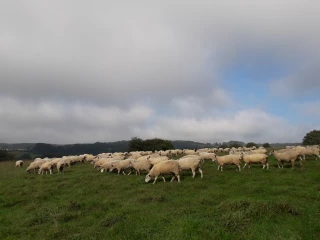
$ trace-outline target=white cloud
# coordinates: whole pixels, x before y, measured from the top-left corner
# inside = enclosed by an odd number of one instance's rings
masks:
[[[193,140],[204,142],[219,142],[232,140],[249,141],[253,141],[261,143],[266,142],[300,142],[303,136],[306,132],[306,129],[291,125],[281,118],[267,114],[267,113],[257,109],[252,109],[235,112],[235,114],[226,116],[207,117],[199,119],[182,117],[171,117],[161,119],[149,129],[136,129],[137,136],[145,136],[149,138],[157,137],[161,137],[166,139]]]

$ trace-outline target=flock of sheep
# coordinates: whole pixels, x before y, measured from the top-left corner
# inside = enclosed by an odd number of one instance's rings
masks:
[[[102,172],[107,171],[111,172],[116,170],[119,176],[120,173],[126,175],[125,170],[129,176],[134,171],[136,175],[140,175],[141,171],[148,172],[145,178],[145,182],[149,182],[154,177],[153,185],[159,176],[165,181],[164,175],[172,175],[171,182],[176,178],[180,183],[180,172],[186,170],[191,170],[193,179],[198,171],[203,179],[203,172],[201,168],[201,163],[205,160],[210,160],[218,164],[218,170],[223,171],[223,165],[235,165],[240,172],[241,170],[241,163],[244,163],[243,169],[247,166],[250,168],[250,164],[261,164],[263,169],[269,169],[268,156],[273,155],[278,163],[278,167],[283,169],[283,163],[291,163],[293,168],[297,159],[302,167],[302,160],[305,160],[306,156],[315,156],[320,159],[319,149],[318,145],[304,147],[300,146],[294,147],[288,147],[277,151],[273,150],[268,154],[266,149],[262,147],[256,149],[255,147],[251,148],[209,148],[189,150],[189,149],[180,150],[178,149],[174,150],[150,152],[146,151],[141,152],[119,153],[101,153],[96,156],[89,154],[85,154],[77,156],[65,156],[61,158],[36,158],[26,169],[26,173],[38,171],[39,174],[48,173],[52,174],[55,167],[58,173],[63,172],[65,167],[70,167],[77,163],[90,162],[94,168]],[[22,167],[24,161],[20,160],[16,162],[16,167]],[[185,155],[175,161],[169,158]],[[218,156],[217,153],[226,153],[226,155]]]

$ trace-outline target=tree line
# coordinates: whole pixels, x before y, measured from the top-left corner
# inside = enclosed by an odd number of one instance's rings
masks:
[[[32,149],[25,151],[26,153],[20,156],[19,159],[31,159],[31,153],[43,158],[44,157],[60,157],[70,155],[78,155],[86,153],[96,155],[103,152],[117,152],[140,151],[152,151],[159,150],[180,149],[211,148],[216,147],[227,148],[236,147],[236,148],[245,146],[250,147],[254,146],[259,147],[261,144],[250,142],[246,144],[238,141],[231,141],[227,143],[218,144],[218,143],[213,144],[209,143],[202,143],[190,141],[181,141],[183,140],[173,141],[165,140],[158,138],[143,140],[137,137],[133,137],[130,141],[104,142],[98,142],[91,144],[79,144],[61,145],[57,145],[42,143],[35,143]],[[302,145],[313,145],[320,144],[320,130],[314,130],[307,133],[302,140]],[[16,155],[4,149],[0,151],[0,161],[14,160],[16,159]],[[261,145],[266,148],[272,147],[268,142]]]

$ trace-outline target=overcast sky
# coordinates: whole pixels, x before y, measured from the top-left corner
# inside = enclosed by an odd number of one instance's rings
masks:
[[[217,0],[107,1],[30,0],[26,1],[5,0],[0,2],[0,142],[84,143],[127,140],[135,136],[145,139],[157,137],[173,140],[189,140],[212,143],[232,140],[260,142],[301,142],[304,135],[309,131],[320,128],[320,0],[270,0],[266,1],[252,0]]]

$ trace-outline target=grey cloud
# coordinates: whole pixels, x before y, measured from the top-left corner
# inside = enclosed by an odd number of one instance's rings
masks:
[[[126,109],[115,106],[109,107],[99,107],[90,105],[78,104],[65,104],[53,102],[44,102],[36,103],[28,101],[21,101],[9,98],[0,98],[0,119],[2,119],[0,127],[0,142],[14,142],[18,140],[25,142],[37,142],[62,143],[88,142],[121,140],[126,139],[133,135],[134,128],[146,126],[148,120],[153,114],[152,109],[146,106],[139,104],[134,104],[129,108]]]
[[[292,108],[296,109],[297,111],[301,113],[302,116],[308,118],[312,118],[312,120],[319,121],[320,119],[320,101],[318,100],[316,101],[311,101],[303,103],[296,103],[292,104]]]
[[[311,66],[303,67],[302,69],[298,69],[298,72],[292,74],[288,76],[278,80],[274,80],[270,85],[270,90],[275,94],[286,97],[290,97],[294,96],[296,97],[303,96],[309,94],[316,94],[320,89],[320,65],[312,64]]]
[[[266,142],[300,142],[306,132],[314,126],[306,126],[302,127],[291,125],[281,118],[267,114],[267,113],[257,109],[247,109],[249,110],[238,111],[234,114],[230,116],[221,116],[202,118],[201,119],[181,117],[171,118],[165,118],[161,119],[155,124],[147,130],[136,128],[135,130],[137,134],[152,138],[153,137],[160,137],[168,139],[175,139],[186,140],[191,139],[203,142],[219,142],[232,140],[249,141],[253,141],[261,143]]]
[[[317,10],[320,5],[318,1],[294,1],[290,0],[260,2],[255,0],[235,1],[162,1],[158,2],[144,1],[125,2],[117,1],[39,1],[31,0],[26,3],[12,0],[0,3],[0,97],[7,100],[7,105],[1,105],[0,113],[4,116],[10,116],[7,121],[2,120],[1,135],[6,141],[28,141],[27,137],[33,132],[37,141],[54,141],[79,142],[128,139],[137,132],[146,137],[169,132],[175,135],[169,138],[189,137],[193,140],[194,129],[178,128],[181,132],[175,132],[170,123],[179,124],[176,120],[182,118],[182,124],[193,124],[192,117],[196,117],[196,126],[203,129],[199,124],[207,125],[216,129],[217,139],[225,137],[242,136],[246,138],[262,139],[263,128],[255,126],[255,132],[249,128],[244,131],[225,131],[221,133],[214,126],[224,127],[219,121],[209,120],[211,116],[221,115],[225,108],[231,108],[234,104],[232,94],[221,87],[223,72],[235,63],[252,56],[253,61],[265,57],[264,53],[268,51],[276,63],[311,65],[319,54],[319,34],[317,30],[320,17]],[[290,79],[278,84],[285,86],[289,83],[298,87],[292,89],[307,88],[304,84],[301,88],[299,80],[304,76],[311,89],[315,86],[319,68],[315,67],[298,76],[291,72]],[[224,124],[230,124],[232,115],[229,120],[225,117]],[[279,139],[274,135],[269,135],[270,139]],[[167,118],[170,112],[172,118]]]

